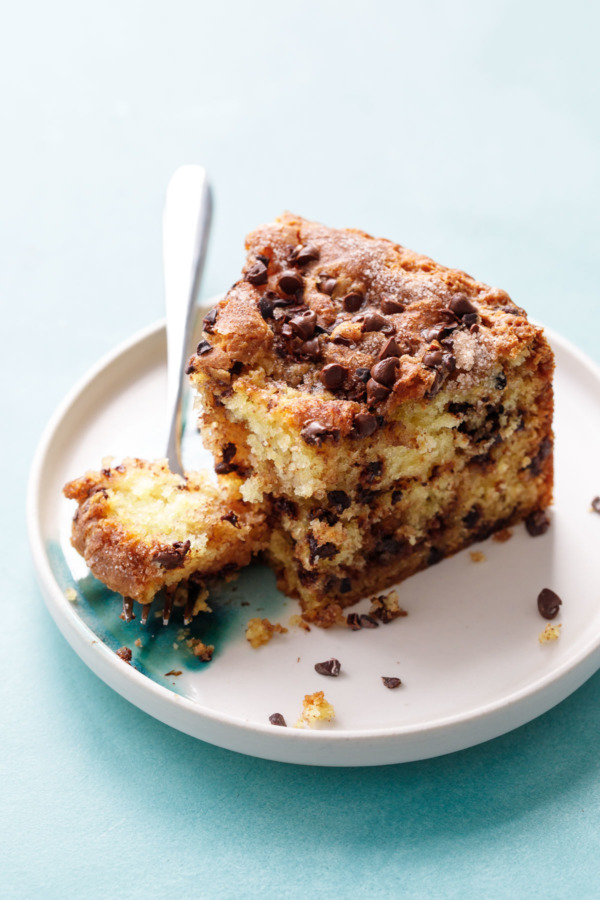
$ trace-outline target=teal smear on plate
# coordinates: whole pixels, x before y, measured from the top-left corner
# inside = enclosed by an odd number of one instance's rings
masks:
[[[170,624],[165,627],[155,613],[163,608],[159,596],[154,600],[146,626],[140,623],[140,604],[133,607],[137,618],[128,624],[121,619],[122,597],[107,588],[91,574],[76,580],[59,541],[47,541],[46,550],[55,579],[63,592],[70,588],[76,591],[78,599],[73,605],[76,612],[98,639],[114,651],[125,645],[133,651],[132,664],[147,677],[182,696],[189,696],[184,683],[179,683],[176,677],[166,675],[168,671],[198,672],[215,663],[227,643],[243,639],[248,620],[254,616],[276,619],[281,617],[290,601],[277,589],[273,572],[264,565],[252,565],[243,570],[236,581],[219,583],[211,592],[208,601],[212,613],[199,613],[187,627],[183,625],[181,610],[174,609]],[[184,641],[197,637],[206,644],[213,644],[215,649],[212,661],[207,663],[198,660]],[[142,648],[134,646],[136,638],[141,638]]]

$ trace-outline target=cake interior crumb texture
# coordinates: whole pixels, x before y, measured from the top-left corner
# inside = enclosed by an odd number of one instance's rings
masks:
[[[202,440],[214,455],[218,486],[191,472],[184,481],[170,473],[165,464],[131,460],[68,484],[66,494],[78,502],[72,539],[94,573],[115,590],[147,604],[158,590],[176,591],[193,583],[200,609],[211,579],[232,574],[260,553],[273,566],[282,592],[299,599],[304,619],[326,627],[345,620],[344,609],[366,595],[375,594],[479,540],[539,514],[551,503],[553,476],[553,355],[544,334],[505,293],[391,242],[351,229],[333,229],[287,214],[247,236],[247,259],[240,279],[204,319],[204,333],[187,370],[196,392]]]

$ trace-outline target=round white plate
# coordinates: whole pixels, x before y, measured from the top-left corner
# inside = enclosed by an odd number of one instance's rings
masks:
[[[68,542],[74,505],[62,497],[62,485],[109,456],[155,458],[164,455],[165,335],[162,322],[140,333],[102,361],[72,391],[50,422],[36,455],[29,486],[28,519],[35,565],[48,608],[65,637],[87,665],[116,691],[150,715],[193,736],[239,752],[285,762],[322,765],[376,765],[427,758],[471,746],[507,732],[548,710],[582,684],[600,665],[600,516],[590,510],[591,499],[600,493],[600,371],[558,335],[549,335],[556,354],[556,499],[550,531],[532,539],[520,525],[506,544],[489,540],[475,547],[486,559],[474,563],[468,550],[402,583],[398,592],[408,615],[376,630],[313,629],[308,633],[288,623],[298,606],[277,591],[271,570],[256,564],[212,595],[213,615],[199,615],[186,635],[177,616],[166,629],[155,618],[144,628],[138,618],[127,625],[119,619],[120,601],[93,578]],[[291,727],[300,715],[304,695],[322,689],[337,713],[332,723],[317,730],[270,726],[269,715],[279,711]],[[542,645],[537,640],[546,623],[537,612],[536,597],[547,586],[562,596],[560,640]],[[244,638],[247,620],[258,614],[289,628],[257,651]],[[183,453],[190,469],[207,465],[191,418]],[[199,663],[185,642],[196,635],[217,648],[211,663]],[[338,679],[317,675],[314,664],[332,657],[339,659],[343,668]],[[131,667],[113,652],[124,644],[134,651]],[[383,687],[382,676],[400,676],[403,685],[393,691]],[[355,608],[366,612],[367,600]]]

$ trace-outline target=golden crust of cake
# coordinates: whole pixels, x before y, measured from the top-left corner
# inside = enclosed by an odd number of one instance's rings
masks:
[[[174,586],[192,577],[197,585],[233,572],[249,563],[252,556],[263,548],[268,538],[264,509],[258,504],[249,505],[240,499],[239,482],[231,476],[222,479],[218,488],[200,473],[189,473],[183,478],[170,472],[166,461],[149,462],[137,459],[126,459],[121,465],[92,472],[67,484],[64,489],[65,496],[78,504],[72,527],[72,542],[95,576],[112,590],[143,603],[149,603],[160,589]]]
[[[447,268],[394,243],[351,229],[333,229],[287,214],[274,223],[260,227],[246,238],[248,255],[243,277],[205,319],[205,335],[190,363],[190,373],[198,384],[207,379],[227,388],[242,378],[247,395],[262,393],[266,388],[290,399],[289,407],[278,410],[310,445],[346,436],[369,437],[379,426],[378,419],[391,417],[400,403],[431,396],[447,385],[465,389],[491,371],[501,374],[504,362],[512,364],[524,353],[543,354],[551,367],[551,355],[540,329],[528,322],[522,309],[515,306],[504,291],[491,288],[460,271]]]

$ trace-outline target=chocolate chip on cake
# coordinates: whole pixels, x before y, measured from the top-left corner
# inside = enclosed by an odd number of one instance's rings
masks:
[[[455,316],[461,320],[465,321],[464,317],[475,314],[477,317],[477,309],[465,295],[459,295],[451,300],[448,307]],[[465,322],[465,324],[472,324],[472,322]]]
[[[395,338],[391,337],[386,341],[381,350],[378,357],[379,360],[384,360],[388,358],[397,358],[401,356],[402,352]]]
[[[357,312],[361,307],[364,301],[364,295],[360,292],[356,291],[352,291],[342,298],[342,304],[345,310],[352,313]]]
[[[316,286],[318,291],[321,293],[331,296],[335,289],[337,282],[336,278],[326,275],[320,275]]]
[[[346,367],[335,363],[332,363],[325,366],[321,371],[319,377],[321,382],[327,389],[332,391],[340,388],[343,384],[349,371]]]
[[[334,658],[329,659],[329,660],[315,664],[314,669],[319,674],[332,677],[336,677],[340,674],[341,668],[340,662]]]
[[[294,294],[303,289],[304,281],[301,275],[297,272],[293,270],[286,270],[279,275],[277,283],[280,290],[284,293],[290,295]]]
[[[423,360],[424,365],[434,368],[438,367],[442,364],[443,360],[443,354],[441,350],[434,350],[429,352],[424,355]]]
[[[383,401],[390,395],[390,388],[371,378],[367,383],[367,398],[369,405],[372,405]]]
[[[218,311],[217,307],[215,307],[203,318],[203,330],[208,333],[213,333],[216,320],[217,319]]]
[[[541,615],[546,619],[550,620],[555,618],[559,611],[562,601],[555,592],[548,588],[544,588],[539,594],[537,600],[538,609]]]
[[[359,367],[355,370],[355,374],[358,379],[366,383],[371,376],[370,369],[363,367]]]
[[[211,352],[213,348],[211,344],[205,340],[201,340],[197,346],[196,351],[197,356],[203,356]]]
[[[269,716],[269,721],[271,725],[286,727],[286,722],[283,716],[279,713],[274,713]]]
[[[356,434],[360,437],[368,437],[374,434],[378,427],[377,417],[369,413],[359,413],[354,416],[353,423]]]
[[[365,315],[361,329],[363,333],[381,331],[394,331],[394,326],[390,321],[376,311],[371,311]]]
[[[537,536],[545,534],[550,526],[550,521],[545,511],[543,510],[535,510],[525,520],[526,529],[531,536]]]
[[[399,301],[393,298],[389,297],[384,297],[381,301],[381,309],[383,313],[388,314],[392,314],[399,313],[404,311],[404,305]]]
[[[398,358],[393,355],[375,364],[371,371],[372,378],[381,385],[388,387],[392,387],[396,379],[396,375],[400,362]]]
[[[320,345],[317,336],[307,341],[304,341],[298,348],[298,353],[300,355],[316,361],[320,357],[321,353]]]
[[[386,688],[391,689],[395,689],[399,687],[402,683],[400,679],[396,677],[382,677],[382,681]]]
[[[174,542],[170,548],[166,548],[156,553],[153,558],[155,562],[159,563],[164,569],[173,569],[182,565],[183,561],[191,546],[190,540],[186,540],[185,542],[179,541]]]
[[[313,420],[306,424],[301,432],[301,436],[307,444],[321,444],[324,440],[329,439],[336,441],[339,439],[339,429],[335,428],[328,428],[317,421]]]
[[[316,314],[313,310],[305,310],[305,311],[291,318],[289,324],[293,332],[305,341],[306,341],[314,336],[317,319]]]
[[[259,260],[247,271],[245,278],[251,285],[258,286],[265,284],[267,282],[268,276],[267,267],[263,261]]]
[[[299,245],[292,250],[289,259],[292,265],[300,266],[307,265],[309,262],[318,260],[320,256],[320,252],[318,248],[309,244],[304,245]]]
[[[342,490],[336,490],[328,492],[328,499],[331,505],[336,508],[339,513],[351,507],[351,500],[347,493]]]

